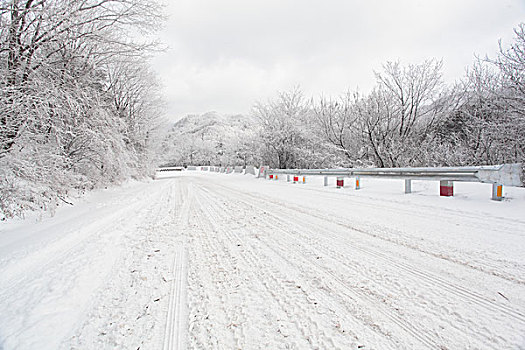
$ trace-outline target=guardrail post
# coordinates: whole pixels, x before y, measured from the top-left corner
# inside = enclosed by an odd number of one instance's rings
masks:
[[[324,186],[328,186],[328,176],[324,176]]]
[[[503,198],[503,185],[497,183],[493,183],[492,188],[492,200],[501,201]]]
[[[344,178],[342,177],[337,177],[336,180],[336,186],[337,188],[341,188],[344,187]]]
[[[287,175],[287,182],[290,182],[290,175]]]
[[[264,165],[260,167],[259,170],[258,174],[258,178],[262,177],[266,178],[267,174],[268,166],[264,166]]]
[[[360,185],[360,177],[358,176],[356,176],[355,181],[355,189],[358,190],[361,188]]]
[[[403,180],[405,181],[405,194],[407,194],[411,193],[411,179],[407,179]]]
[[[453,181],[443,180],[441,181],[440,182],[440,196],[453,196]]]

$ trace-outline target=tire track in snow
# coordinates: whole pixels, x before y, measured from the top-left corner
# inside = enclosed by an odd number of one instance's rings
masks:
[[[333,199],[334,194],[346,198],[351,197],[355,200],[359,200],[359,205],[375,209],[379,207],[386,210],[404,214],[409,213],[414,217],[428,218],[427,214],[419,212],[414,212],[412,207],[408,206],[406,201],[392,199],[390,198],[382,198],[379,202],[377,197],[369,196],[356,196],[346,192],[328,192],[311,187],[303,187],[301,190],[315,192],[317,197],[323,197],[326,199]],[[525,220],[520,219],[496,216],[488,212],[482,214],[493,220],[500,220],[497,226],[496,230],[504,234],[509,234],[515,224],[525,224]],[[457,208],[453,209],[438,207],[442,212],[448,216],[447,220],[453,220],[458,219],[465,222],[465,219],[471,219],[475,221],[479,221],[479,216],[473,215],[471,212],[463,211]],[[431,212],[435,211],[436,207],[428,204],[418,203],[418,208],[423,208]],[[480,227],[479,223],[467,223],[470,227],[475,228]],[[253,194],[249,194],[262,199],[259,195]],[[373,201],[373,203],[362,201],[367,200]],[[385,202],[390,204],[384,206]],[[518,235],[523,236],[523,234]]]
[[[311,298],[319,301],[310,303],[311,306],[319,304],[328,305],[332,313],[338,318],[347,321],[349,317],[356,317],[341,309],[345,308],[332,300],[333,296],[313,290],[317,293],[306,292],[303,284],[308,284],[304,279],[300,286],[292,281],[288,281],[282,277],[276,277],[280,274],[275,265],[261,263],[261,248],[266,247],[272,256],[277,256],[280,261],[277,266],[291,266],[296,272],[305,270],[285,257],[273,248],[259,241],[257,254],[251,249],[243,251],[243,256],[249,264],[260,267],[259,271],[269,272],[269,274],[262,274],[266,283],[271,280],[273,284],[265,284],[267,289],[280,304],[283,310],[295,309],[295,315],[289,314],[288,316],[293,318],[299,316],[299,320],[296,325],[301,334],[307,339],[314,348],[336,348],[332,338],[338,333],[327,334],[324,330],[318,329],[319,319],[319,312],[312,314],[311,310],[304,307],[306,299]],[[218,203],[217,199],[208,192],[207,200],[209,212],[218,230],[231,240],[243,241],[241,237],[235,234],[235,230],[222,229],[221,220],[226,224],[237,218],[231,216],[230,212],[242,213],[241,208],[234,208],[239,210],[226,210]],[[362,318],[357,319],[367,326],[372,332],[381,334],[381,343],[383,348],[387,347],[385,342],[389,335],[370,325],[370,321]],[[272,226],[257,227],[259,232],[264,232],[269,229],[273,229]],[[352,341],[356,343],[353,347],[357,348],[357,337],[354,333]],[[292,294],[292,303],[290,297],[280,300],[286,295]],[[399,345],[392,345],[388,348],[397,349]],[[340,348],[348,348],[348,344]],[[332,328],[337,329],[335,323]]]
[[[178,213],[176,199],[176,182],[162,184],[153,201],[146,199],[147,208],[140,216],[143,220],[133,228],[128,230],[120,243],[122,253],[115,262],[103,285],[92,296],[93,302],[84,322],[67,341],[63,343],[61,349],[111,348],[161,348],[165,327],[165,313],[169,298],[170,285],[167,281],[171,272],[172,254],[174,245],[171,241],[176,220],[174,213]]]
[[[67,259],[75,255],[74,253],[83,247],[84,244],[94,237],[121,226],[124,221],[122,218],[125,214],[133,211],[138,212],[142,212],[146,205],[141,201],[136,201],[124,207],[119,208],[110,215],[89,224],[76,231],[74,230],[56,242],[52,242],[45,247],[30,256],[24,257],[17,262],[16,266],[8,265],[1,269],[2,275],[3,292],[0,295],[0,299],[7,295],[12,294],[13,290],[18,289],[36,276],[41,276],[50,270],[51,267],[59,265],[59,262]],[[134,222],[139,222],[138,218]]]
[[[210,237],[210,227],[203,206],[205,205],[199,197],[199,191],[195,188],[195,205],[192,209],[191,225],[189,246],[191,253],[190,261],[189,290],[190,313],[194,315],[189,325],[190,336],[189,341],[194,348],[217,348],[221,344],[227,344],[226,347],[231,348],[238,341],[232,327],[228,327],[230,311],[224,305],[232,284],[224,286],[224,272],[232,268],[228,263],[232,260],[219,256],[226,250],[217,236]],[[229,329],[229,335],[219,334],[222,328]],[[220,312],[213,314],[213,308],[219,308]]]
[[[244,238],[233,233],[227,228],[227,224],[233,222],[231,213],[221,210],[220,204],[215,203],[214,199],[204,195],[203,200],[205,204],[202,208],[207,218],[214,237],[223,237],[224,242],[215,247],[216,251],[222,251],[225,247],[224,243],[241,242],[243,247],[242,253],[230,257],[230,259],[239,259],[239,266],[251,266],[257,273],[243,274],[244,279],[250,281],[258,287],[251,290],[246,290],[243,297],[251,297],[249,301],[252,305],[264,300],[268,303],[276,302],[282,314],[286,315],[288,321],[279,327],[279,331],[283,331],[284,338],[278,344],[289,345],[292,340],[286,337],[293,338],[295,342],[299,340],[302,345],[296,344],[300,349],[308,347],[313,349],[324,348],[338,348],[345,349],[349,346],[335,346],[331,337],[327,337],[324,330],[318,328],[318,313],[305,308],[305,296],[303,291],[297,287],[293,280],[287,280],[283,278],[275,267],[270,265],[257,254],[253,250]],[[229,318],[235,320],[239,314],[246,313],[241,309],[229,311]],[[246,344],[242,343],[243,339],[237,337],[235,340],[238,348],[247,348]],[[251,314],[249,322],[258,324],[263,323],[253,319],[255,315]],[[240,334],[243,334],[241,326]],[[288,328],[292,326],[294,330]],[[300,334],[301,338],[296,338]]]
[[[172,193],[169,184],[145,184],[126,201],[114,207],[115,199],[101,211],[94,209],[87,218],[95,220],[86,225],[87,220],[79,221],[77,217],[59,221],[61,226],[67,226],[69,230],[63,235],[63,239],[45,243],[53,245],[52,250],[44,246],[42,257],[38,255],[33,263],[13,272],[9,291],[3,288],[0,300],[3,316],[0,320],[0,348],[32,348],[37,346],[35,340],[39,340],[38,346],[44,349],[73,348],[75,341],[74,333],[87,335],[87,343],[78,347],[86,349],[86,344],[95,344],[90,340],[103,341],[102,330],[117,337],[122,335],[115,329],[107,330],[109,321],[105,324],[98,316],[123,316],[132,318],[128,324],[136,327],[135,335],[144,330],[139,326],[151,321],[154,316],[148,312],[162,304],[143,297],[155,288],[146,290],[135,287],[143,287],[149,283],[141,280],[129,267],[128,262],[137,266],[149,258],[147,254],[160,255],[164,253],[155,253],[152,244],[159,244],[155,239],[164,234],[157,224],[165,215],[166,208],[154,203],[165,203]],[[166,272],[169,271],[169,263],[166,258]],[[83,332],[83,323],[89,330]],[[150,337],[148,332],[141,340]],[[144,305],[150,308],[143,310]],[[144,191],[144,185],[149,189]],[[83,321],[89,317],[89,322]]]
[[[186,285],[186,262],[187,256],[184,244],[182,244],[176,249],[173,261],[172,273],[173,275],[170,290],[170,294],[167,318],[163,350],[184,349],[185,347],[186,325],[186,313],[185,309],[186,295],[185,289]]]
[[[304,317],[306,317],[308,322],[293,322],[297,330],[308,340],[312,346],[311,339],[314,334],[321,334],[320,330],[317,328],[315,323],[298,300],[301,296],[291,282],[285,283],[282,279],[275,277],[275,272],[269,267],[262,264],[259,257],[251,250],[245,250],[241,256],[244,259],[246,264],[259,267],[263,278],[261,280],[266,289],[278,303],[282,311],[292,318],[293,316],[288,309],[300,310],[300,314]],[[208,216],[214,220],[209,221],[215,231],[226,237],[228,241],[233,242],[242,242],[246,247],[245,240],[231,232],[233,231],[223,229],[223,225],[220,225],[224,214],[229,215],[224,211],[220,211],[214,199],[210,196],[206,196],[206,204],[205,211]],[[334,343],[328,344],[321,344],[323,348],[334,348]],[[282,297],[290,293],[294,294],[288,298]],[[313,329],[306,329],[307,325],[311,325]],[[283,287],[287,284],[288,288]],[[226,220],[226,223],[230,221]]]
[[[310,259],[298,254],[293,254],[294,248],[304,248],[297,237],[293,237],[296,232],[291,233],[281,226],[266,222],[274,231],[289,238],[286,251],[281,250],[282,245],[273,243],[270,239],[264,242],[284,259],[298,267],[309,266],[308,272],[316,276],[323,276],[324,282],[329,284],[342,295],[346,295],[353,299],[357,300],[361,304],[363,300],[368,302],[369,305],[374,305],[372,312],[377,311],[392,324],[398,327],[397,331],[396,329],[385,330],[391,327],[387,324],[380,327],[386,334],[395,334],[400,338],[400,342],[407,337],[399,336],[399,330],[410,336],[418,342],[417,349],[423,345],[429,348],[443,348],[439,343],[439,338],[429,336],[430,333],[428,329],[424,329],[421,325],[417,327],[403,316],[396,307],[394,310],[381,296],[369,290],[350,285],[339,275],[344,273],[337,274],[330,268],[317,263],[316,260]],[[356,273],[350,266],[346,265],[348,270],[347,273]],[[317,252],[313,252],[312,256],[319,255],[317,246]],[[295,245],[291,245],[290,242],[296,240]],[[376,318],[373,323],[377,325],[378,320]],[[342,259],[346,258],[342,255]]]
[[[463,299],[479,305],[483,308],[489,309],[493,312],[502,312],[514,318],[519,322],[523,322],[523,314],[506,305],[495,302],[485,297],[456,284],[452,283],[409,264],[398,262],[380,252],[358,246],[350,240],[346,240],[346,243],[366,254],[370,255],[398,268],[404,272],[424,281],[430,286],[439,286],[447,292],[454,294]],[[293,230],[294,226],[290,225],[290,220],[296,225],[300,225],[301,229],[309,232],[315,236],[323,236],[334,237],[334,234],[319,224],[313,224],[313,228],[304,224],[309,221],[307,217],[290,215],[286,216],[281,213],[277,214],[275,208],[269,209],[265,206],[254,206],[252,201],[246,200],[245,196],[236,196],[236,199],[240,201],[245,205],[257,209],[261,209],[271,212],[273,224],[267,223],[282,234],[287,234],[289,230]],[[434,339],[420,339],[423,343],[434,344]],[[224,196],[232,196],[229,192]],[[332,274],[335,279],[339,279],[338,278]],[[353,288],[347,286],[351,291]],[[340,239],[345,237],[337,236]],[[399,325],[403,327],[403,322]],[[290,238],[296,238],[290,235]],[[410,329],[408,332],[413,333]],[[388,317],[392,318],[392,314]],[[416,334],[416,338],[420,338]]]
[[[348,229],[365,234],[371,237],[402,246],[427,254],[431,256],[473,269],[494,276],[499,277],[514,283],[525,285],[525,280],[521,276],[511,275],[501,271],[502,265],[491,262],[484,259],[482,265],[448,254],[441,252],[437,253],[401,239],[397,239],[393,237],[386,237],[373,232],[370,230],[359,228],[340,217],[312,209],[305,209],[267,197],[263,197],[256,194],[243,192],[214,182],[214,186],[222,188],[228,192],[233,192],[241,196],[250,203],[267,202],[274,204],[282,208],[290,210],[294,212],[318,218],[324,220],[330,219],[330,221]],[[367,204],[359,203],[359,205],[363,205],[371,207],[379,207],[392,212],[400,212],[406,214],[407,210],[399,210],[378,204]],[[515,228],[507,222],[501,222],[509,229],[505,230],[501,229],[500,232],[507,234]],[[327,193],[310,188],[302,188],[303,190],[312,191],[325,195]],[[455,215],[454,212],[447,212],[451,217],[461,219],[461,215]],[[466,212],[466,216],[473,219],[480,219]],[[504,261],[506,264],[515,265],[513,261]],[[524,222],[517,220],[510,221],[521,224]],[[470,226],[476,228],[481,226],[476,224]],[[420,217],[425,218],[429,216],[419,214]],[[410,211],[410,215],[414,216],[416,214]],[[394,201],[393,204],[403,204]],[[430,210],[435,208],[428,207]],[[525,267],[520,265],[521,268]]]
[[[436,340],[428,336],[427,332],[419,330],[415,328],[406,325],[406,321],[393,313],[393,312],[366,293],[358,289],[353,288],[349,286],[332,272],[322,267],[314,261],[306,258],[299,254],[295,254],[289,245],[285,245],[286,249],[285,253],[275,246],[271,246],[265,242],[269,248],[273,250],[288,264],[294,266],[297,270],[306,271],[305,265],[309,269],[313,266],[317,271],[312,275],[317,276],[328,275],[334,284],[357,300],[365,300],[374,305],[376,310],[411,337],[419,342],[419,346],[423,345],[429,348],[438,348],[438,344]],[[287,225],[284,221],[271,223],[266,220],[264,223],[267,230],[278,232],[286,236],[290,239],[297,240],[292,236],[282,227]],[[291,253],[295,258],[285,255]],[[255,224],[260,226],[260,222],[257,220]],[[311,269],[308,273],[312,274]],[[283,245],[279,245],[282,249]],[[258,227],[262,229],[263,227]]]
[[[342,240],[349,246],[364,253],[372,256],[383,261],[390,266],[394,266],[405,273],[415,276],[418,280],[422,280],[429,286],[439,286],[452,294],[454,294],[465,300],[479,305],[492,311],[499,311],[519,322],[525,322],[525,313],[519,311],[505,304],[497,302],[455,283],[447,281],[441,277],[423,270],[414,265],[408,264],[400,260],[396,260],[389,256],[379,251],[361,245],[354,240],[350,240],[344,236],[333,232],[320,225],[313,223],[309,223],[316,228],[303,227],[303,231],[307,231],[311,233],[310,237],[318,236],[323,237],[331,236]],[[298,223],[303,223],[306,221],[299,221],[295,218],[283,217],[278,214],[273,213],[273,219],[277,228],[283,231],[282,226],[287,224],[284,219]],[[298,233],[291,225],[288,229]]]
[[[286,210],[293,212],[289,217],[285,217],[286,220],[295,217],[294,213],[319,219],[328,221],[341,227],[364,234],[370,237],[401,246],[426,254],[433,257],[447,261],[485,273],[491,276],[495,276],[520,285],[525,285],[525,279],[498,271],[502,266],[483,260],[483,266],[477,265],[465,260],[441,253],[437,253],[413,244],[390,237],[385,237],[371,231],[357,227],[343,218],[320,212],[314,209],[307,210],[300,207],[282,202],[271,198],[263,197],[250,193],[246,193],[220,184],[213,185],[221,188],[229,193],[234,193],[245,201],[243,202],[252,204],[268,202]],[[262,208],[265,210],[272,211],[271,206]],[[509,262],[505,261],[505,263],[509,263],[513,265],[513,262]],[[306,190],[317,191],[312,189],[304,189]],[[485,269],[490,266],[493,269]],[[279,216],[282,218],[285,216]]]
[[[82,317],[92,301],[90,293],[102,285],[112,271],[112,267],[119,258],[120,250],[118,246],[126,232],[131,230],[148,215],[147,200],[159,195],[157,191],[141,191],[133,195],[142,195],[143,202],[136,197],[112,212],[103,209],[96,221],[87,224],[73,220],[61,222],[61,226],[69,225],[69,231],[59,239],[44,243],[42,248],[13,261],[1,270],[2,279],[0,289],[0,306],[4,309],[3,316],[0,320],[0,345],[27,347],[26,338],[20,336],[25,333],[32,334],[49,348],[57,348],[62,337],[67,337],[77,324],[62,321],[61,317]],[[53,327],[53,332],[49,332],[48,327]],[[45,311],[54,309],[58,312]]]
[[[164,350],[181,349],[186,349],[187,317],[186,297],[187,261],[187,253],[185,241],[175,248],[172,267],[172,280],[170,286],[170,291],[166,322],[163,347]],[[184,231],[188,229],[189,213],[190,209],[193,203],[193,187],[189,186],[188,190],[184,194],[180,188],[178,194],[179,202],[183,203],[178,208],[179,213],[176,220],[177,230],[184,235]]]

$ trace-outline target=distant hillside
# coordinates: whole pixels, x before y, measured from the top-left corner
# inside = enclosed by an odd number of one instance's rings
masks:
[[[216,112],[210,112],[200,115],[189,115],[174,123],[170,129],[164,142],[164,159],[166,163],[171,165],[206,164],[226,165],[241,164],[247,161],[250,152],[246,150],[247,146],[252,144],[255,136],[256,122],[253,117],[244,115],[222,115]]]
[[[252,117],[241,115],[222,115],[216,112],[208,112],[201,115],[189,115],[176,122],[171,128],[170,133],[178,135],[193,135],[208,139],[221,139],[232,135],[231,134],[251,128],[255,123]]]

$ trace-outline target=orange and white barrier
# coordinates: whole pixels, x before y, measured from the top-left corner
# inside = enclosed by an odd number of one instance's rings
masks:
[[[492,200],[501,201],[503,200],[503,185],[496,183],[495,182],[492,186]]]

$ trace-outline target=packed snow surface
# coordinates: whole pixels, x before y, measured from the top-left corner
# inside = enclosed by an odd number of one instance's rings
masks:
[[[128,183],[124,186],[93,193],[71,207],[58,208],[55,217],[32,217],[0,224],[0,349],[455,349],[525,349],[525,189],[506,187],[503,202],[490,201],[491,187],[485,184],[455,183],[455,197],[440,197],[437,182],[413,181],[413,194],[403,194],[403,181],[361,178],[361,190],[354,190],[349,178],[345,188],[336,189],[334,179],[324,188],[321,178],[307,177],[307,184],[291,184],[284,175],[276,182],[247,175],[190,171],[162,174],[156,181]]]

